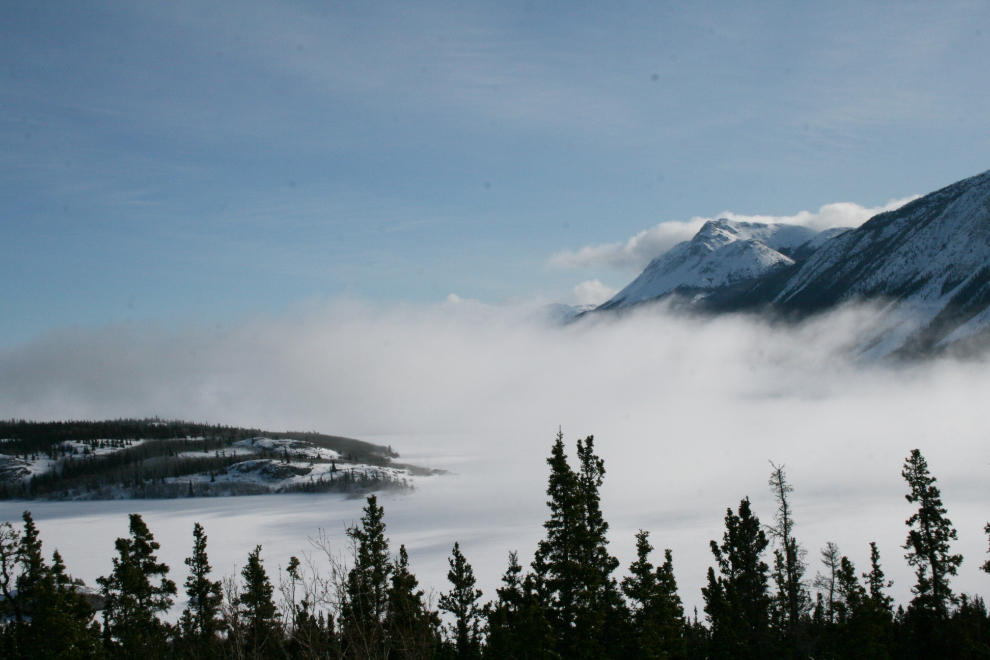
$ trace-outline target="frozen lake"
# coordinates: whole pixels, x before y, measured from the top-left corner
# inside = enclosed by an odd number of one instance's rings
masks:
[[[986,403],[990,398],[990,370],[985,363],[936,362],[920,365],[853,364],[840,355],[857,319],[855,311],[790,329],[729,317],[699,322],[651,314],[560,328],[528,321],[515,312],[461,304],[428,309],[352,310],[337,308],[303,318],[257,321],[223,334],[119,327],[49,338],[6,353],[0,365],[0,408],[8,418],[44,419],[138,417],[151,415],[277,430],[316,430],[394,446],[404,462],[451,470],[452,475],[420,479],[415,493],[382,496],[393,551],[406,544],[413,570],[426,588],[446,589],[447,556],[456,540],[473,566],[486,599],[492,597],[512,549],[528,564],[543,531],[548,454],[560,424],[572,457],[576,438],[593,434],[606,467],[601,506],[610,526],[611,549],[625,568],[634,558],[634,533],[648,529],[656,549],[672,548],[675,573],[686,606],[701,605],[700,589],[712,560],[708,540],[722,538],[724,512],[748,495],[760,520],[770,522],[775,507],[767,487],[771,461],[787,465],[798,541],[808,550],[809,576],[819,570],[818,550],[831,540],[864,571],[871,541],[878,541],[885,573],[896,581],[891,593],[901,602],[907,602],[914,577],[902,557],[909,506],[900,468],[911,449],[920,448],[942,490],[944,503],[960,537],[952,548],[966,557],[954,588],[990,595],[990,577],[977,569],[986,560],[990,465]],[[48,555],[57,546],[71,571],[89,583],[110,570],[114,539],[125,534],[129,512],[144,514],[177,583],[183,583],[194,521],[204,525],[216,574],[232,575],[258,543],[270,572],[306,551],[321,528],[345,550],[344,528],[359,518],[363,500],[300,494],[222,499],[44,503],[0,502],[0,519],[17,520],[26,506],[36,515]]]
[[[292,494],[228,498],[70,502],[0,502],[0,520],[18,521],[22,509],[30,508],[39,526],[47,555],[58,547],[72,573],[93,586],[96,577],[110,572],[114,538],[127,535],[127,513],[141,513],[162,547],[159,555],[172,569],[171,577],[181,586],[187,572],[183,560],[191,552],[193,523],[203,523],[209,538],[209,555],[216,575],[234,575],[257,543],[263,546],[262,556],[272,577],[291,555],[321,557],[309,541],[323,530],[341,552],[347,551],[344,529],[360,517],[364,499],[350,499],[338,494]],[[452,475],[420,479],[414,493],[379,493],[393,552],[404,543],[423,588],[446,590],[447,556],[457,540],[474,568],[486,598],[493,597],[510,550],[519,550],[521,561],[528,563],[543,532],[546,468],[543,460],[553,436],[528,450],[439,456],[423,452],[407,459],[456,471]],[[679,449],[677,462],[667,462],[662,444],[636,452],[608,446],[604,436],[598,436],[607,471],[602,503],[611,527],[611,547],[625,568],[634,558],[633,534],[640,528],[649,530],[660,561],[662,548],[673,548],[676,575],[686,607],[702,606],[700,591],[711,557],[708,540],[721,538],[724,510],[749,494],[763,522],[771,521],[773,504],[765,486],[770,466],[736,456],[731,448],[694,443]],[[896,581],[891,593],[905,603],[914,578],[901,558],[909,506],[904,500],[898,453],[860,447],[853,441],[832,448],[849,458],[849,470],[832,474],[844,486],[836,492],[825,488],[815,462],[790,469],[800,540],[808,550],[811,576],[817,569],[817,549],[833,540],[865,571],[870,540],[879,541],[886,574]],[[985,486],[972,474],[954,474],[963,481],[943,480],[943,496],[961,536],[953,548],[967,557],[955,587],[990,594],[990,579],[976,569],[985,558],[986,542],[981,530],[987,516]],[[390,436],[364,439],[438,446],[498,446],[498,438],[451,436],[413,439]],[[711,463],[721,467],[715,477],[688,485],[677,465]],[[811,488],[801,481],[808,472],[815,477]]]

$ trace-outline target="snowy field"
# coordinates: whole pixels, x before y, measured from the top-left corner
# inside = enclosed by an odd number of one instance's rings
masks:
[[[700,323],[642,314],[607,322],[551,328],[503,311],[460,304],[425,310],[334,309],[298,319],[257,323],[219,335],[148,328],[108,328],[78,337],[60,335],[0,354],[0,376],[10,385],[0,392],[0,412],[17,418],[94,418],[151,415],[279,429],[314,429],[395,447],[404,462],[452,471],[450,475],[417,479],[414,493],[382,495],[393,552],[404,543],[423,586],[443,591],[450,547],[458,540],[487,598],[492,597],[512,549],[527,563],[544,531],[547,456],[560,424],[572,457],[575,439],[593,434],[607,471],[602,492],[612,549],[625,569],[634,557],[634,533],[646,528],[658,550],[670,547],[682,597],[689,608],[701,604],[700,588],[712,559],[707,542],[722,537],[724,511],[748,494],[760,519],[770,523],[774,507],[767,485],[771,461],[785,464],[792,486],[797,538],[807,550],[811,576],[819,569],[818,550],[831,540],[864,571],[871,541],[877,541],[894,596],[904,604],[914,579],[901,556],[910,513],[900,468],[911,449],[920,448],[938,481],[949,516],[960,534],[953,548],[966,557],[954,587],[990,596],[990,576],[977,570],[988,554],[983,527],[990,517],[990,427],[985,410],[990,396],[990,366],[947,362],[902,367],[849,363],[838,356],[857,319],[853,311],[793,331],[730,318]],[[36,515],[47,553],[59,548],[71,572],[89,583],[109,571],[114,539],[126,533],[128,512],[142,513],[162,547],[161,554],[181,586],[194,521],[204,524],[216,573],[231,575],[258,543],[270,571],[311,550],[308,539],[323,529],[343,551],[345,526],[358,518],[363,501],[333,494],[48,503],[0,502],[0,520],[17,520],[26,506]],[[101,378],[75,377],[98,359],[104,366]],[[188,357],[187,345],[197,345],[196,357]]]

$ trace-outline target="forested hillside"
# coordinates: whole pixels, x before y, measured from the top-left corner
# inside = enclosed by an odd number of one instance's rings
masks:
[[[391,448],[354,439],[311,432],[271,432],[253,429],[154,419],[128,420],[37,422],[0,421],[0,499],[83,499],[162,498],[223,495],[244,495],[277,492],[362,492],[409,487],[412,476],[433,475],[434,471],[394,462],[399,455]]]
[[[386,533],[385,512],[374,495],[368,496],[362,519],[346,531],[352,543],[347,561],[322,535],[316,541],[321,557],[288,558],[285,571],[269,574],[260,546],[245,550],[248,560],[238,576],[215,577],[208,561],[206,529],[194,525],[182,600],[188,602],[177,625],[162,619],[178,597],[180,588],[156,557],[159,545],[139,514],[130,515],[129,537],[116,540],[112,573],[98,579],[98,591],[73,582],[57,551],[47,561],[31,514],[25,511],[22,528],[0,524],[0,590],[4,615],[0,630],[0,652],[4,658],[124,658],[459,659],[777,659],[808,658],[971,659],[990,657],[990,621],[983,599],[950,584],[964,558],[950,547],[957,536],[923,455],[911,450],[902,467],[907,499],[917,510],[906,522],[904,557],[917,574],[911,602],[894,604],[876,544],[871,542],[870,566],[858,568],[830,542],[813,565],[796,534],[785,467],[773,464],[768,484],[778,506],[772,521],[760,522],[746,498],[726,510],[722,540],[712,540],[703,611],[685,612],[678,591],[671,551],[654,560],[649,531],[636,535],[637,558],[623,572],[608,548],[608,528],[598,495],[606,472],[591,437],[577,441],[576,464],[571,465],[560,434],[550,452],[546,530],[527,568],[512,551],[500,588],[485,601],[468,560],[454,541],[449,562],[448,583],[435,602],[417,582],[403,544],[396,550]]]

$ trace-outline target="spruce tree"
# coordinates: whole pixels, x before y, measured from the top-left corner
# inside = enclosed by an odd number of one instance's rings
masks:
[[[631,633],[626,656],[633,659],[652,660],[679,658],[686,652],[683,607],[676,590],[676,584],[673,573],[671,550],[665,550],[665,563],[655,569],[649,560],[649,556],[653,549],[648,540],[649,533],[641,530],[636,536],[637,560],[629,566],[630,575],[622,580],[622,590],[631,603]]]
[[[475,579],[472,568],[459,549],[459,544],[455,542],[449,562],[450,568],[447,577],[452,586],[451,591],[440,595],[439,608],[453,615],[455,619],[453,640],[454,652],[453,656],[458,660],[473,660],[480,657],[481,634],[480,629],[480,609],[476,603],[483,593],[475,587]]]
[[[260,557],[261,548],[259,544],[248,556],[248,561],[242,570],[243,588],[238,596],[239,614],[244,633],[244,649],[245,657],[254,660],[279,657],[282,643],[282,631],[279,613],[273,599],[274,589],[268,577]]]
[[[551,623],[556,630],[562,654],[573,645],[571,638],[575,623],[581,580],[581,561],[580,550],[584,541],[584,519],[583,502],[577,476],[568,464],[563,442],[563,434],[559,432],[547,462],[551,469],[547,491],[550,517],[544,524],[547,537],[539,542],[532,567],[539,578],[542,599]]]
[[[743,660],[768,657],[772,649],[769,626],[771,601],[768,591],[768,565],[760,559],[769,542],[756,516],[752,513],[749,500],[745,498],[740,503],[737,516],[728,508],[725,519],[726,529],[721,546],[712,540],[710,546],[719,567],[719,576],[709,567],[707,586],[702,588],[705,605],[711,628],[710,658]]]
[[[487,622],[487,636],[483,654],[486,659],[501,660],[505,659],[550,660],[557,657],[553,650],[554,644],[554,635],[541,603],[535,577],[531,574],[524,577],[516,552],[510,552],[508,568],[502,578],[503,587],[496,589],[496,600],[485,606],[485,615]]]
[[[879,553],[875,543],[871,543],[871,571],[862,574],[865,584],[865,588],[855,580],[854,566],[846,557],[842,558],[838,575],[840,602],[838,616],[840,624],[837,633],[837,646],[842,657],[858,660],[887,660],[893,652],[894,624],[891,598],[882,592],[893,583],[886,580],[880,566]]]
[[[172,606],[172,598],[177,592],[175,583],[167,578],[169,567],[157,561],[155,553],[160,547],[139,514],[130,514],[130,538],[118,538],[115,544],[118,556],[113,559],[113,570],[109,576],[97,578],[106,604],[103,611],[104,627],[104,645],[110,657],[124,660],[145,660],[166,657],[171,627],[157,617]]]
[[[221,624],[219,612],[221,603],[221,582],[209,580],[211,569],[206,550],[207,538],[203,528],[198,522],[193,525],[194,544],[192,556],[185,559],[185,564],[189,567],[190,573],[185,583],[185,592],[190,600],[180,619],[182,646],[189,657],[206,659],[215,657],[217,653],[217,645]]]
[[[613,657],[620,653],[625,634],[624,626],[628,620],[628,614],[617,581],[612,575],[619,566],[619,561],[609,553],[607,534],[609,527],[601,511],[599,490],[602,486],[605,473],[604,462],[594,451],[594,436],[589,436],[583,441],[578,438],[576,453],[579,463],[578,478],[584,502],[586,541],[587,584],[586,589],[588,603],[579,612],[578,625],[588,632],[583,642],[589,649],[588,657],[602,656]],[[594,649],[597,644],[601,650]]]
[[[93,619],[94,612],[92,607],[76,589],[76,585],[68,574],[61,556],[57,550],[53,554],[51,567],[47,569],[43,578],[35,592],[31,610],[31,620],[27,627],[27,635],[22,646],[26,658],[70,660],[89,660],[103,657],[99,626]]]
[[[854,659],[863,658],[880,659],[888,656],[889,651],[885,631],[877,625],[878,621],[874,614],[871,602],[866,591],[860,583],[857,577],[854,564],[847,557],[842,556],[839,561],[839,567],[836,574],[836,594],[834,601],[835,620],[828,643],[833,657]]]
[[[551,470],[547,491],[551,517],[543,524],[548,534],[539,544],[533,564],[536,584],[556,637],[555,649],[564,657],[600,657],[617,650],[619,626],[624,617],[623,606],[615,579],[610,576],[619,563],[607,552],[607,525],[601,513],[598,493],[604,474],[604,463],[594,452],[593,436],[578,442],[579,472],[572,470],[564,454],[563,434],[559,432],[548,460]]]
[[[87,601],[79,594],[57,549],[53,554],[51,567],[43,560],[40,536],[30,513],[24,511],[24,533],[17,533],[7,522],[0,526],[0,585],[3,596],[0,606],[0,656],[14,660],[25,660],[37,658],[64,658],[68,660],[83,660],[102,657],[99,628],[93,620],[94,611]]]
[[[348,573],[344,586],[344,601],[341,608],[341,631],[344,654],[365,658],[385,658],[388,650],[384,626],[388,603],[388,595],[393,567],[390,559],[388,541],[385,535],[384,510],[378,505],[376,495],[369,495],[359,526],[348,527],[347,534],[353,543],[354,565]]]
[[[439,645],[440,619],[436,612],[430,610],[424,600],[424,591],[418,588],[418,580],[410,570],[408,556],[405,546],[401,544],[398,556],[394,564],[388,596],[388,605],[385,628],[389,643],[390,657],[406,660],[431,657]]]
[[[936,479],[930,475],[926,460],[916,448],[906,460],[902,474],[910,488],[910,492],[905,496],[908,502],[918,505],[918,510],[906,521],[909,531],[904,547],[909,565],[916,567],[917,584],[911,589],[915,596],[911,603],[912,608],[930,613],[939,618],[947,618],[949,606],[957,601],[949,585],[949,577],[955,575],[963,559],[961,555],[950,555],[950,541],[957,539],[957,534],[950,520],[945,517],[946,511],[941,501],[940,491],[935,485]]]
[[[42,544],[37,528],[29,511],[23,511],[24,530],[20,537],[20,541],[17,553],[17,561],[20,571],[15,582],[17,593],[15,608],[15,614],[18,622],[22,621],[25,614],[30,615],[32,604],[36,599],[45,579],[48,570],[43,557],[41,548]]]
[[[834,606],[837,622],[844,625],[856,613],[861,611],[867,599],[866,591],[859,582],[853,562],[846,557],[842,555],[836,575],[836,587],[837,597]]]
[[[880,556],[876,542],[870,542],[871,554],[871,571],[862,575],[866,581],[870,600],[877,611],[893,612],[893,599],[885,594],[883,590],[893,586],[893,581],[885,580],[885,576],[880,565]]]

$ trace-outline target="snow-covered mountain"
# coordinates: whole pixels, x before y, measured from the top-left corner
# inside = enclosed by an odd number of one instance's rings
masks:
[[[797,317],[826,310],[852,300],[871,300],[883,303],[883,310],[860,350],[866,357],[881,357],[892,354],[927,354],[953,344],[959,349],[990,340],[990,170],[922,197],[896,210],[876,215],[857,229],[814,233],[802,227],[782,225],[751,225],[723,220],[708,222],[692,240],[678,245],[653,261],[639,277],[599,309],[614,309],[679,294],[700,310],[715,312],[745,309],[766,309]]]
[[[990,326],[990,171],[951,185],[892,211],[875,216],[860,227],[825,243],[774,295],[771,306],[786,311],[816,312],[853,299],[885,299],[891,301],[866,351],[877,356],[898,352],[928,352],[983,332]]]
[[[598,309],[611,309],[653,300],[674,292],[700,299],[717,290],[754,283],[782,270],[787,269],[804,259],[827,240],[847,230],[829,230],[820,233],[799,225],[751,223],[717,219],[706,223],[692,239],[681,243],[652,261],[640,276]]]

